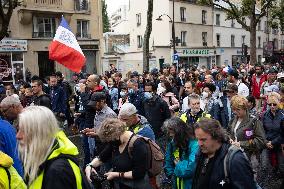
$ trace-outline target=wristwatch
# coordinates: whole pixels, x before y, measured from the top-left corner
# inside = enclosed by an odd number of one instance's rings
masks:
[[[89,163],[85,166],[89,166],[94,169],[96,168],[90,163]]]

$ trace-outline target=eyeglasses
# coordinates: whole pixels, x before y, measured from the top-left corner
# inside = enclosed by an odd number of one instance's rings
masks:
[[[277,106],[277,104],[275,103],[270,103],[267,105],[272,106]]]

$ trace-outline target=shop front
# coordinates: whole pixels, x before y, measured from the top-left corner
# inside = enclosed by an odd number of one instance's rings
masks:
[[[26,79],[25,76],[24,54],[27,50],[27,40],[18,40],[8,39],[4,39],[0,41],[0,79],[5,83],[10,83],[17,84],[21,81]]]
[[[178,49],[177,52],[179,56],[179,63],[180,67],[187,69],[193,67],[200,67],[204,66],[208,68],[211,68],[213,63],[214,65],[216,60],[215,54],[215,50],[213,49],[208,48],[206,49],[197,49],[193,48],[191,49]]]

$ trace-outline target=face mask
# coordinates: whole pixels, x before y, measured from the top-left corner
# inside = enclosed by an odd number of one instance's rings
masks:
[[[128,93],[130,94],[134,94],[135,93],[134,89],[130,88],[132,89],[128,89]]]
[[[114,86],[112,85],[108,85],[109,88],[112,88]]]
[[[125,97],[126,96],[126,92],[122,91],[121,90],[120,95],[121,97]]]
[[[204,99],[208,98],[209,95],[208,92],[202,92],[202,98]]]
[[[153,96],[153,94],[149,92],[145,92],[144,95],[145,98],[147,99],[151,99]]]
[[[121,145],[121,141],[119,140],[115,140],[110,142],[112,146],[120,146]]]

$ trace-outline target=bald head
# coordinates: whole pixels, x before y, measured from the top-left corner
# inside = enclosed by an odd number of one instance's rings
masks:
[[[100,84],[100,77],[97,75],[94,74],[90,75],[87,79],[87,80],[86,84],[88,88],[93,89]]]

